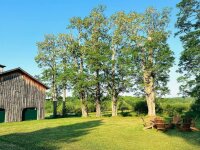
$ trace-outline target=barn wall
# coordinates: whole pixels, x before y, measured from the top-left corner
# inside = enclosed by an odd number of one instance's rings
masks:
[[[22,112],[24,108],[34,107],[37,108],[38,119],[43,119],[44,117],[44,110],[45,92],[45,88],[34,81],[33,81],[25,75],[23,75],[20,73],[12,73],[12,74],[1,77],[0,78],[0,108],[4,108],[6,112],[5,122],[9,122],[22,121]]]

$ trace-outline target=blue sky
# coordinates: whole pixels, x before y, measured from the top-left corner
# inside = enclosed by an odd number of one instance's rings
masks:
[[[0,0],[0,64],[7,65],[6,70],[18,67],[22,68],[33,75],[36,75],[40,73],[40,70],[34,60],[37,53],[37,49],[36,42],[42,41],[45,34],[50,34],[65,33],[68,22],[71,17],[78,16],[83,17],[89,14],[90,10],[96,6],[102,4],[107,6],[106,14],[109,15],[117,11],[123,10],[127,12],[132,11],[143,12],[147,7],[152,6],[160,10],[165,7],[169,7],[172,8],[171,17],[171,21],[169,27],[172,33],[172,34],[168,41],[170,48],[174,51],[176,59],[176,64],[177,64],[180,53],[182,50],[182,46],[178,38],[174,38],[173,33],[177,30],[173,27],[176,21],[176,15],[178,11],[176,8],[176,4],[181,0],[34,0],[30,1],[26,0]],[[171,69],[169,87],[171,91],[170,97],[177,96],[178,89],[178,85],[176,81],[178,74],[174,71],[177,69],[177,65],[176,65]]]

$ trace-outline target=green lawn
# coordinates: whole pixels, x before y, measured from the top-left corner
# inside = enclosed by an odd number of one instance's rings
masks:
[[[174,129],[166,132],[158,132],[155,130],[144,130],[140,118],[132,117],[100,118],[91,118],[73,118],[53,119],[37,121],[32,121],[13,123],[6,123],[0,124],[0,149],[5,150],[22,150],[26,149],[31,150],[33,149],[38,150],[42,149],[53,150],[57,149],[76,150],[158,150],[200,150],[200,132],[179,132]]]

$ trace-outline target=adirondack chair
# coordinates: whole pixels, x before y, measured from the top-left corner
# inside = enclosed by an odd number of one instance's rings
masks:
[[[200,128],[199,130],[196,126],[196,123],[195,123],[198,117],[198,116],[194,119],[192,119],[190,129],[193,131],[200,131]]]
[[[142,129],[153,129],[154,125],[154,123],[150,121],[147,122],[147,120],[146,122],[142,116],[141,119],[143,123],[144,128]]]
[[[156,118],[155,121],[155,126],[158,132],[159,130],[162,131],[167,131],[167,125],[164,121],[164,120],[160,118]]]
[[[176,127],[179,128],[181,126],[181,122],[182,120],[180,116],[174,116],[172,119],[172,123],[171,121],[172,127]]]
[[[180,127],[179,128],[180,131],[191,131],[191,129],[192,119],[190,118],[184,118],[182,123]]]
[[[180,124],[181,122],[181,117],[179,116],[174,116],[172,120],[172,123],[175,124]]]

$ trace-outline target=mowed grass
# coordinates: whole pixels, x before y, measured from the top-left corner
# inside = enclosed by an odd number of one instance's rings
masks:
[[[155,130],[143,130],[142,122],[140,118],[134,117],[119,117],[111,118],[107,117],[103,118],[92,118],[73,118],[51,119],[44,120],[38,121],[32,121],[13,123],[6,123],[0,124],[0,149],[5,150],[25,150],[23,149],[32,150],[54,150],[58,149],[75,150],[200,150],[200,132],[180,132],[175,129],[164,132],[158,132]]]

